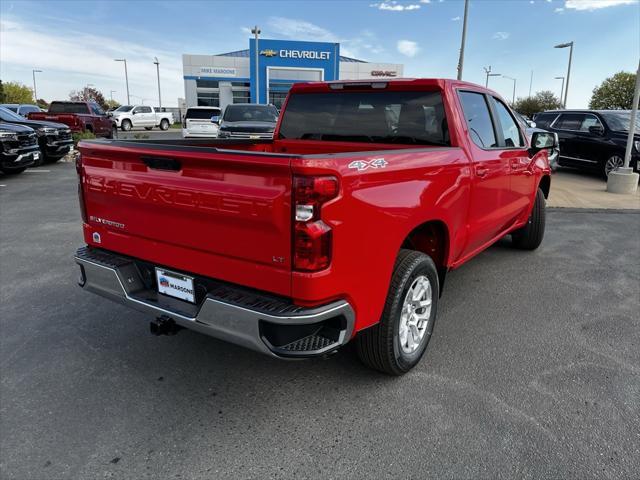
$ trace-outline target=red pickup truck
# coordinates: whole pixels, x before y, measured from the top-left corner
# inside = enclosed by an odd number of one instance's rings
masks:
[[[273,140],[196,140],[80,142],[77,166],[85,245],[74,256],[80,267],[79,285],[88,290],[157,317],[151,324],[152,332],[170,334],[185,327],[280,358],[325,356],[355,338],[360,358],[368,366],[396,376],[408,371],[421,359],[432,333],[445,275],[509,233],[516,249],[536,249],[542,241],[545,224],[545,200],[551,187],[547,151],[557,146],[557,136],[548,132],[534,132],[530,144],[509,107],[496,93],[471,83],[436,79],[392,80],[294,84],[282,110]]]
[[[97,103],[90,101],[55,101],[51,103],[47,112],[32,112],[28,114],[28,118],[32,120],[44,120],[62,123],[70,127],[71,131],[75,133],[87,131],[92,132],[95,136],[100,137],[113,138],[113,133],[114,125],[112,121]]]

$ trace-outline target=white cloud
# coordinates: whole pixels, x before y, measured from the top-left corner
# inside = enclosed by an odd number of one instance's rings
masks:
[[[273,16],[269,18],[268,25],[274,32],[284,37],[302,40],[312,40],[326,42],[338,42],[339,40],[336,35],[326,29],[304,20]]]
[[[510,37],[510,33],[509,32],[497,31],[499,32],[495,32],[492,38],[495,39],[501,40],[505,40],[509,38]]]
[[[554,9],[554,12],[557,13],[562,13],[564,12],[564,8],[558,7]]]
[[[626,5],[637,4],[639,0],[565,0],[565,8],[570,9],[582,11],[587,10],[591,11],[593,10],[622,5]]]
[[[452,16],[451,21],[460,21],[461,19],[461,17],[459,16],[455,16],[457,17],[453,17]]]
[[[424,4],[428,4],[432,1],[430,0],[420,0],[420,3]]]
[[[114,58],[126,58],[131,95],[137,95],[155,99],[157,94],[156,73],[153,58],[157,56],[160,61],[160,72],[163,98],[167,98],[167,105],[174,105],[175,98],[184,96],[182,65],[180,53],[164,50],[160,47],[149,48],[131,38],[124,40],[116,36],[96,35],[74,30],[72,26],[62,29],[51,30],[14,17],[9,18],[5,15],[0,22],[0,60],[4,70],[19,71],[30,70],[36,67],[45,71],[40,76],[43,90],[47,90],[58,99],[66,99],[70,89],[78,89],[87,83],[94,83],[108,97],[108,88],[113,88],[119,92],[118,98],[123,98],[124,86],[123,63],[114,62]],[[146,33],[141,31],[140,38],[145,38]]]
[[[241,27],[240,29],[242,33],[249,35],[251,34],[251,28],[245,27]]]
[[[377,3],[370,4],[370,7],[376,8],[380,10],[391,11],[395,11],[399,12],[416,10],[422,7],[418,4],[401,4],[394,0],[387,0]],[[428,3],[427,1],[422,3]]]
[[[410,57],[414,57],[420,50],[417,43],[413,41],[407,40],[401,40],[397,42],[397,48],[398,52],[406,56]]]

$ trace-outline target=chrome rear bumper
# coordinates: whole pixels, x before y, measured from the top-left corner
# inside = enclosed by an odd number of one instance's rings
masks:
[[[133,259],[102,250],[84,247],[78,250],[74,259],[81,269],[79,284],[84,289],[156,317],[168,317],[180,326],[275,357],[311,357],[325,355],[334,351],[349,341],[353,332],[355,316],[352,308],[347,301],[338,301],[318,307],[310,308],[298,307],[281,298],[212,280],[215,286],[209,289],[198,304],[192,304],[157,293],[155,287],[150,288],[148,276],[146,282],[141,274],[140,263]]]

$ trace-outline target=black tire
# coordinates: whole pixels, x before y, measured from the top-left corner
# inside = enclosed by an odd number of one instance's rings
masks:
[[[144,126],[145,130],[149,131],[152,130],[153,127],[145,127]]]
[[[169,126],[169,121],[166,119],[162,119],[159,126],[161,130],[165,131],[168,130]]]
[[[16,175],[21,173],[25,171],[27,167],[0,167],[0,172],[1,170],[4,174],[11,175]]]
[[[126,119],[122,121],[121,125],[121,129],[124,131],[130,131],[132,128],[132,124],[130,120]]]
[[[526,225],[511,233],[513,246],[516,248],[526,250],[533,250],[538,248],[542,241],[544,236],[546,219],[546,203],[544,195],[541,189],[537,189],[536,197],[533,208]]]
[[[421,359],[426,349],[432,333],[436,318],[439,293],[439,282],[437,269],[433,261],[429,256],[417,251],[402,249],[396,260],[385,305],[381,319],[379,323],[359,333],[356,339],[356,347],[359,358],[366,365],[376,370],[392,375],[399,376],[411,370]],[[431,287],[431,308],[423,336],[416,350],[411,353],[406,353],[400,346],[400,327],[401,315],[407,293],[412,285],[421,276],[427,277]]]

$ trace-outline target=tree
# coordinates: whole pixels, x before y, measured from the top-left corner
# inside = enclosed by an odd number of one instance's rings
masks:
[[[100,105],[104,110],[108,109],[107,103],[102,93],[96,89],[92,87],[87,86],[80,90],[74,90],[70,92],[69,97],[71,101],[94,101]]]
[[[633,73],[623,72],[621,71],[606,79],[598,86],[594,89],[589,105],[589,109],[617,109],[628,110],[632,109],[633,97],[636,77]]]
[[[112,100],[110,99],[105,101],[107,109],[114,109],[118,108],[121,104],[115,100]]]
[[[0,103],[7,103],[5,98],[4,87],[2,80],[0,80]]]
[[[550,91],[541,91],[536,93],[533,97],[519,98],[513,107],[518,112],[525,116],[532,117],[534,114],[548,110],[552,110],[562,108],[562,102]]]
[[[45,110],[48,109],[49,103],[45,100],[41,98],[39,99],[37,99],[36,105],[41,108]]]
[[[3,84],[3,103],[29,104],[33,104],[34,101],[32,89],[18,82],[8,82]]]

